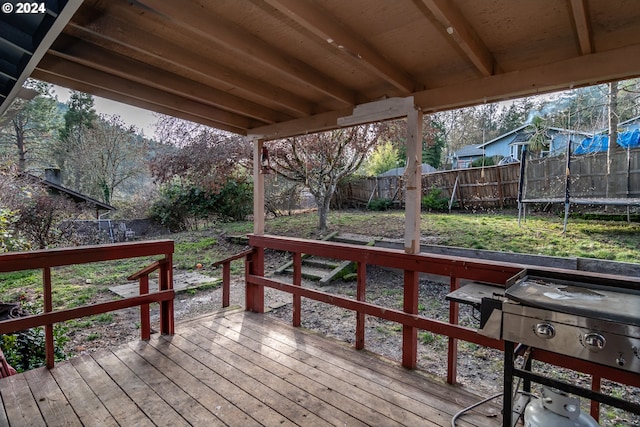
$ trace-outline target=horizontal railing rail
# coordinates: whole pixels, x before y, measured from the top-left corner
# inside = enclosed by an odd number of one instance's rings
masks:
[[[172,270],[172,258],[175,244],[170,240],[149,241],[90,246],[0,254],[0,272],[8,272],[41,269],[43,273],[43,291],[44,313],[7,320],[0,322],[0,334],[7,334],[31,328],[45,326],[45,354],[47,367],[54,368],[54,352],[53,328],[54,324],[70,320],[137,306],[141,306],[141,339],[149,339],[150,331],[150,322],[149,303],[160,303],[160,332],[164,334],[174,334],[173,302],[174,296]],[[51,269],[55,267],[141,257],[158,256],[163,257],[129,277],[129,280],[140,280],[140,295],[117,300],[53,311]],[[158,280],[158,292],[149,293],[148,284],[148,275],[159,269]]]
[[[406,354],[417,350],[417,329],[448,336],[447,382],[456,383],[457,353],[457,341],[461,340],[504,351],[504,341],[490,338],[480,334],[474,329],[458,325],[458,302],[450,301],[449,322],[432,319],[418,314],[417,274],[425,273],[449,277],[451,291],[458,288],[462,279],[491,283],[506,287],[525,274],[526,266],[499,262],[485,261],[469,258],[423,254],[407,254],[400,250],[264,235],[249,235],[249,241],[254,250],[248,255],[246,275],[246,308],[251,311],[264,312],[264,288],[268,287],[293,294],[293,326],[301,326],[301,297],[307,298],[351,310],[356,313],[355,348],[365,349],[365,314],[399,323],[403,326],[403,365],[412,369],[416,367],[412,362],[415,358]],[[357,267],[357,284],[356,299],[302,287],[301,267],[303,254],[353,261]],[[376,305],[366,301],[366,265],[404,270],[404,309],[400,310]],[[543,350],[536,349],[532,355],[536,360],[591,375],[593,390],[599,390],[601,378],[640,388],[640,375]],[[293,255],[293,276],[292,283],[264,276],[264,249],[288,252]],[[553,268],[535,267],[537,272],[542,271],[552,275],[570,274],[574,276],[583,276],[588,281],[597,276],[604,283],[616,284],[620,277],[604,274],[570,271]],[[597,402],[593,402],[592,414],[597,413]]]

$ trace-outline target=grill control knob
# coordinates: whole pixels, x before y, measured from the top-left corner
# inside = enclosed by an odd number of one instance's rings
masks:
[[[583,342],[586,348],[591,351],[596,352],[602,350],[605,346],[606,340],[602,334],[593,332],[594,333],[589,333],[584,335]]]
[[[626,363],[626,361],[623,354],[621,353],[619,353],[619,355],[616,359],[616,363],[621,367],[623,367]]]
[[[544,323],[539,323],[535,325],[534,330],[535,335],[542,339],[549,339],[554,338],[556,333],[553,325],[549,323],[543,322]]]

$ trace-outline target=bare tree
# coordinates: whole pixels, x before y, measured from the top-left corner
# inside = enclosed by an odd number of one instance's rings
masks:
[[[327,230],[327,217],[329,212],[331,200],[340,181],[358,170],[367,156],[388,128],[385,124],[372,124],[280,140],[268,145],[274,163],[273,168],[277,173],[289,180],[305,184],[315,199],[318,206],[319,221],[318,226],[320,230]]]
[[[251,165],[251,145],[241,137],[201,125],[172,117],[159,115],[156,124],[156,136],[164,145],[164,151],[155,156],[150,165],[152,174],[155,180],[161,182],[166,182],[176,175],[186,179],[193,183],[213,191],[217,190],[226,183],[228,179],[241,170],[248,171]]]

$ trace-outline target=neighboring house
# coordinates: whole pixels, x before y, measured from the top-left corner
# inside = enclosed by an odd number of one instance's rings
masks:
[[[618,123],[618,129],[617,142],[620,147],[627,148],[636,148],[640,147],[640,115],[631,119]],[[609,128],[600,130],[591,137],[585,139],[574,149],[574,154],[579,155],[607,151],[609,144]]]
[[[458,169],[469,168],[474,161],[483,157],[485,154],[484,150],[476,145],[468,145],[463,147],[454,153],[451,158],[452,169]]]
[[[117,209],[110,205],[97,200],[90,197],[67,188],[60,184],[60,171],[57,169],[45,169],[45,179],[28,173],[29,174],[25,174],[35,181],[45,186],[51,194],[63,195],[69,198],[78,204],[83,204],[95,208],[97,219],[100,215],[100,211],[113,211]]]
[[[404,175],[406,167],[397,167],[399,168],[394,168],[387,171],[383,173],[378,175],[378,177],[383,177],[400,176]],[[422,175],[430,173],[438,171],[432,166],[423,162],[421,173]]]
[[[533,135],[533,130],[529,124],[525,124],[515,129],[489,141],[481,144],[466,146],[455,152],[452,156],[452,169],[469,167],[474,160],[484,157],[496,157],[504,159],[513,159],[515,162],[520,160],[523,146],[528,144]],[[554,127],[546,128],[546,136],[549,143],[549,147],[547,151],[543,152],[544,155],[556,155],[565,152],[567,147],[567,143],[571,141],[572,147],[578,146],[585,139],[592,136],[593,134]]]
[[[618,124],[618,128],[621,129],[626,132],[627,131],[640,130],[640,116],[638,116],[631,119],[621,122]],[[604,131],[607,133],[608,129]]]

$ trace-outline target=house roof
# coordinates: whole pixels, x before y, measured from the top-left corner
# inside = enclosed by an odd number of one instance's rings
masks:
[[[401,176],[404,174],[406,167],[397,167],[399,168],[394,168],[387,171],[383,173],[378,175],[378,177]],[[428,164],[424,163],[421,166],[421,174],[425,174],[434,172],[438,171],[434,167]]]
[[[197,0],[170,1],[162,0],[62,0],[47,2],[47,13],[31,16],[3,13],[0,17],[0,114],[16,95],[16,90],[29,75],[52,83],[256,138],[270,139],[334,128],[342,125],[404,116],[415,105],[426,113],[627,78],[640,76],[640,8],[636,2],[617,0],[611,2],[539,0],[513,2],[509,0],[454,1],[432,0],[326,0],[319,2],[300,0],[224,0],[205,2]]]
[[[477,145],[468,145],[461,148],[454,153],[453,152],[453,157],[462,158],[466,157],[470,157],[483,156],[485,151]]]
[[[527,123],[493,139],[477,146],[479,149],[495,143],[508,137],[514,138],[509,143],[510,145],[523,144],[529,141],[533,132],[527,129],[531,123]],[[558,133],[563,133],[579,135],[587,137],[593,136],[593,133],[555,127],[549,127],[545,129]]]
[[[66,196],[70,198],[77,203],[85,203],[94,206],[99,210],[107,210],[112,211],[117,210],[115,207],[88,196],[65,187],[34,175],[27,173],[26,175],[31,179],[47,187],[52,192]]]

